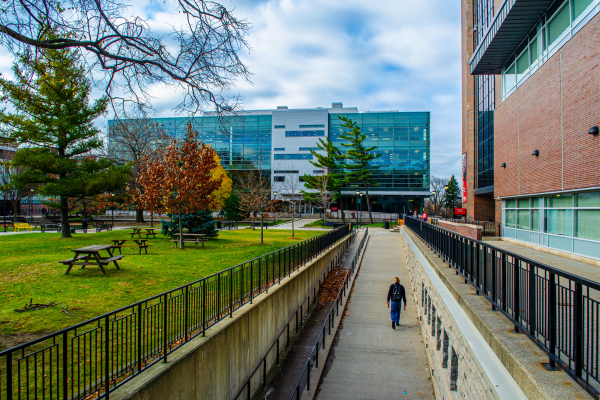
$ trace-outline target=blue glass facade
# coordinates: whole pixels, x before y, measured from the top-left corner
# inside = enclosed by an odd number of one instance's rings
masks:
[[[428,191],[430,176],[430,112],[383,112],[379,113],[356,113],[330,114],[330,140],[343,151],[341,135],[343,122],[337,116],[344,117],[356,122],[366,136],[365,147],[377,146],[374,152],[382,155],[373,161],[374,177],[379,185],[369,189],[374,193],[381,192]],[[353,190],[358,187],[358,183],[346,189]]]

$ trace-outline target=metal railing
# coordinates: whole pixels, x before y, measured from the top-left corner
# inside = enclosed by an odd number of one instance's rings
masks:
[[[339,316],[339,308],[342,302],[342,296],[346,296],[346,292],[350,287],[350,283],[352,278],[360,266],[359,259],[368,237],[368,226],[364,235],[360,243],[351,265],[334,302],[334,306],[329,311],[325,317],[325,320],[309,356],[304,366],[301,374],[297,382],[294,390],[289,400],[299,400],[305,390],[310,390],[310,374],[313,367],[318,368],[319,356],[319,348],[325,349],[325,345],[326,331],[330,336],[334,325],[334,320],[335,316]],[[302,383],[306,374],[305,384]],[[323,344],[318,344],[320,340]]]
[[[274,285],[350,233],[350,226],[345,226],[336,230],[275,251],[212,275],[35,340],[4,351],[0,352],[0,400],[27,399],[67,399],[108,398],[111,392],[150,366],[162,360],[166,362],[169,354],[182,345],[198,335],[204,335],[207,329],[245,304]]]
[[[260,379],[260,384],[262,388],[266,388],[268,375],[267,372],[271,365],[280,366],[282,355],[285,351],[291,348],[293,336],[298,335],[304,324],[304,318],[312,312],[310,308],[315,306],[318,299],[316,296],[319,290],[321,285],[325,280],[329,272],[339,267],[343,262],[343,256],[349,249],[356,236],[356,231],[354,231],[351,239],[344,244],[329,263],[303,302],[295,311],[277,337],[257,365],[236,396],[235,400],[243,398],[251,399],[253,391],[252,381],[262,373],[262,379]],[[281,345],[281,340],[285,340],[285,347],[282,352]]]
[[[547,352],[549,359],[548,368],[552,370],[557,364],[593,395],[598,397],[600,366],[600,284],[495,247],[407,216],[405,224],[452,267],[465,278],[465,283],[471,283],[477,290],[478,294],[484,294],[492,303],[492,308],[502,311],[513,322],[516,332],[524,332],[541,348]]]
[[[483,236],[501,237],[501,225],[500,223],[485,221],[479,221],[460,219],[453,219],[443,218],[432,216],[431,219],[433,224],[437,225],[437,221],[444,221],[456,223],[461,224],[467,224],[481,226],[483,230]]]

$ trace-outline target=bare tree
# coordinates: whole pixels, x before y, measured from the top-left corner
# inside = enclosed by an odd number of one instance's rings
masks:
[[[112,100],[118,100],[123,106],[129,102],[147,105],[152,97],[149,92],[149,86],[160,84],[183,89],[184,96],[179,106],[180,111],[198,112],[209,105],[219,114],[235,111],[238,107],[239,97],[227,98],[222,95],[239,79],[249,81],[250,73],[238,56],[238,52],[249,49],[245,37],[251,25],[244,19],[238,19],[224,6],[213,1],[193,0],[175,0],[173,9],[166,10],[182,16],[181,22],[170,26],[171,32],[164,32],[169,26],[161,26],[155,21],[146,21],[143,16],[124,17],[128,12],[129,2],[118,0],[5,0],[0,6],[0,44],[14,53],[21,51],[25,48],[50,49],[80,48],[86,56],[86,64],[97,85],[101,85]],[[174,3],[160,3],[166,6]]]
[[[31,195],[27,186],[19,185],[13,178],[13,177],[22,173],[23,169],[24,168],[11,165],[9,160],[0,161],[0,190],[6,195],[7,199],[11,202],[13,211],[13,222],[17,222],[17,218],[19,205],[24,197]]]
[[[326,221],[326,212],[329,208],[335,195],[335,193],[330,190],[331,188],[330,180],[332,179],[332,175],[328,172],[327,174],[314,176],[311,180],[311,188],[316,190],[316,192],[303,192],[303,196],[304,200],[316,205],[323,210],[323,220]]]
[[[240,202],[240,207],[242,212],[249,212],[254,216],[259,215],[261,222],[261,244],[265,243],[263,231],[264,225],[264,214],[276,211],[276,202],[271,195],[271,183],[262,169],[258,165],[255,169],[244,171],[238,176],[238,182]]]
[[[445,199],[445,186],[447,186],[449,182],[449,178],[444,178],[436,177],[432,175],[430,179],[430,186],[432,193],[430,199],[433,204],[436,213],[444,207]]]
[[[300,177],[293,174],[285,174],[283,182],[274,182],[274,188],[283,200],[288,202],[292,210],[292,238],[295,238],[294,215],[298,205],[303,197],[304,184],[300,179]],[[294,164],[285,164],[292,170],[294,170]],[[273,170],[274,173],[275,168]]]
[[[137,180],[144,161],[148,154],[152,152],[163,144],[167,143],[168,137],[163,127],[150,119],[142,118],[134,118],[132,119],[117,119],[113,121],[108,131],[108,157],[113,160],[118,164],[131,163],[131,180],[129,184],[129,193],[135,193],[142,189]],[[132,200],[136,210],[136,222],[140,223],[144,223],[143,210],[140,205],[135,200],[136,196],[132,196]]]

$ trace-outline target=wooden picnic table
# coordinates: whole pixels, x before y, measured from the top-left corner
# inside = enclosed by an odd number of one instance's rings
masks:
[[[146,243],[149,239],[133,239],[133,242],[137,243],[134,245],[125,245],[125,243],[129,240],[125,239],[112,239],[113,244],[112,248],[118,248],[121,255],[121,248],[124,247],[138,247],[139,249],[139,253],[141,256],[141,250],[143,249],[145,250],[145,254],[148,254],[147,251],[148,246],[151,246]]]
[[[204,246],[204,242],[208,240],[209,239],[205,234],[189,233],[183,233],[183,242],[186,243],[195,243],[195,247],[197,250],[197,246],[200,242],[202,245],[203,248]],[[176,244],[176,249],[180,240],[178,239],[175,240],[171,240],[171,242],[175,242]],[[174,233],[173,236],[178,238],[180,234],[181,233]]]
[[[237,222],[235,221],[229,221],[223,220],[221,221],[217,221],[217,229],[228,230],[232,230],[237,229]]]
[[[113,245],[93,245],[71,250],[76,254],[72,259],[63,260],[58,262],[69,266],[65,274],[68,275],[74,265],[81,265],[83,269],[87,265],[95,265],[99,266],[104,275],[107,275],[103,265],[107,265],[112,262],[113,262],[117,269],[121,270],[117,262],[117,261],[123,258],[123,255],[114,256],[112,250]],[[100,251],[106,251],[109,256],[107,257],[100,256]]]
[[[142,234],[145,234],[147,239],[151,234],[155,239],[156,235],[155,228],[132,228],[134,232],[130,233],[132,238],[134,238],[136,234],[140,239]],[[142,232],[142,230],[144,230],[147,232]]]

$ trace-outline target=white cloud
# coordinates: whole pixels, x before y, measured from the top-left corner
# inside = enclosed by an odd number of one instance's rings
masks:
[[[243,95],[245,109],[262,109],[285,105],[292,107],[325,107],[336,101],[342,101],[345,106],[356,106],[362,111],[371,110],[431,111],[431,171],[433,175],[449,177],[453,173],[460,181],[461,169],[460,10],[460,3],[444,0],[380,0],[368,2],[361,0],[271,0],[261,1],[239,0],[221,0],[226,7],[235,9],[237,18],[246,18],[252,25],[248,38],[252,51],[240,55],[253,74],[253,85],[239,81],[232,94]],[[137,2],[126,12],[132,14],[149,13],[152,28],[161,31],[169,24],[179,24],[183,19],[181,14],[165,11],[172,9],[173,0],[169,0],[158,8],[145,6],[146,2]],[[156,86],[150,90],[157,99],[154,104],[159,116],[169,116],[182,97],[177,93]],[[5,72],[9,65],[4,62],[0,64],[0,71]]]

